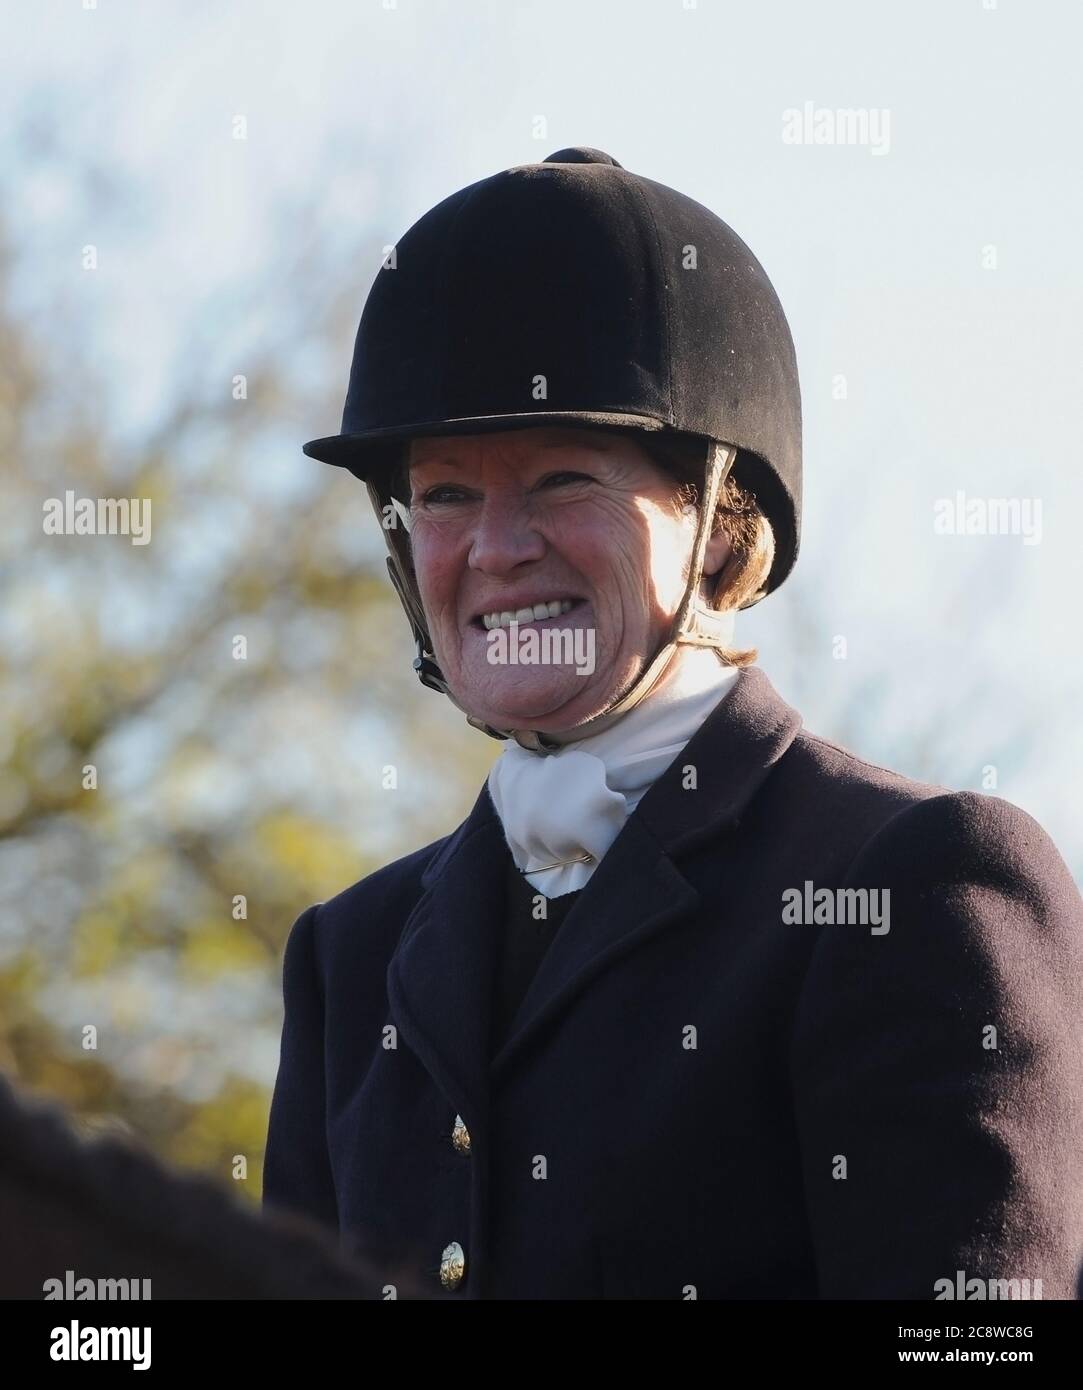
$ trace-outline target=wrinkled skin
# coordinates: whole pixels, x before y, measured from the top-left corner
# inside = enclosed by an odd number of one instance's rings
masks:
[[[676,483],[635,440],[603,429],[536,428],[498,433],[413,439],[409,455],[411,545],[416,574],[436,659],[456,699],[471,714],[498,728],[529,727],[546,733],[569,729],[601,712],[633,683],[664,637],[683,596],[695,534],[695,511],[675,509]],[[488,660],[489,632],[472,621],[481,612],[521,608],[523,599],[573,597],[582,600],[576,608],[547,622],[549,626],[594,628],[593,671],[580,676],[574,664],[494,665]],[[720,535],[708,541],[704,576],[716,574],[731,551],[727,540]]]

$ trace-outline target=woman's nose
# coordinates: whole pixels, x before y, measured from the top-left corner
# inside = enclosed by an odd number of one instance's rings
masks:
[[[486,496],[476,515],[469,560],[471,567],[490,573],[500,574],[523,563],[543,558],[546,542],[533,525],[530,510],[525,500],[491,494]]]

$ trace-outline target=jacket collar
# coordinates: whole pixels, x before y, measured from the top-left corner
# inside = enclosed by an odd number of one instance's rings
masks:
[[[494,1060],[489,1055],[490,1004],[505,918],[504,871],[510,853],[486,784],[467,818],[431,859],[421,878],[423,893],[410,915],[388,967],[388,996],[398,1029],[438,1083],[475,1137],[487,1130],[490,1084],[500,1079],[545,1023],[570,1003],[609,962],[699,908],[700,897],[674,861],[709,839],[729,833],[798,732],[801,717],[779,696],[760,667],[747,667],[673,762],[651,786],[610,847],[546,952],[507,1038]]]

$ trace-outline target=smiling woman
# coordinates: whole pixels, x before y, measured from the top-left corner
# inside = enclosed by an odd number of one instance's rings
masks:
[[[301,913],[288,939],[283,974],[285,1018],[265,1164],[265,1200],[319,1216],[370,1261],[409,1268],[446,1298],[929,1299],[957,1269],[981,1280],[1041,1279],[1045,1297],[1072,1298],[1083,1244],[1083,901],[1043,828],[1009,801],[909,779],[815,736],[732,639],[735,616],[785,583],[798,555],[801,502],[800,398],[793,344],[780,302],[753,252],[705,206],[583,147],[498,173],[443,200],[398,240],[396,266],[380,270],[363,311],[340,433],[304,446],[365,482],[416,648],[414,671],[503,749],[463,824]],[[530,634],[543,658],[490,662],[491,643]],[[579,674],[553,636],[592,639],[595,661]],[[844,904],[846,912],[794,913],[794,900]]]
[[[732,471],[719,490],[712,523],[712,534],[725,537],[729,551],[718,574],[708,575],[702,589],[705,602],[720,612],[736,611],[757,601],[762,596],[775,557],[775,541],[771,523],[753,493],[738,480],[745,471],[745,461],[740,450]],[[590,449],[608,450],[613,440],[627,435],[636,442],[667,480],[676,514],[698,510],[702,488],[704,441],[691,435],[591,430],[532,430],[531,435],[547,438],[552,449],[579,441]],[[425,446],[436,444],[432,439],[420,447],[411,440],[399,447],[388,467],[390,478],[389,493],[408,507],[414,491],[411,484],[411,458],[426,458]],[[738,667],[752,664],[759,655],[755,648],[743,649],[722,645],[718,652],[727,663]],[[433,462],[446,461],[450,470],[455,468],[454,439],[444,439],[446,450],[431,448]],[[559,486],[567,474],[545,475],[545,486]],[[426,501],[434,502],[437,489],[427,489]],[[424,470],[415,466],[414,475],[421,477]]]
[[[628,690],[647,666],[673,622],[687,588],[698,513],[677,505],[677,484],[632,436],[542,428],[414,440],[405,461],[411,487],[411,557],[437,661],[458,704],[495,728],[526,726],[547,733],[582,724],[605,711],[615,689]],[[507,614],[529,624],[549,623],[548,604],[572,599],[570,610],[551,621],[591,632],[595,664],[586,680],[581,667],[562,662],[492,662],[483,616]],[[701,571],[709,581],[729,556],[728,538],[717,527],[707,539]],[[534,605],[546,605],[545,618],[535,617]]]

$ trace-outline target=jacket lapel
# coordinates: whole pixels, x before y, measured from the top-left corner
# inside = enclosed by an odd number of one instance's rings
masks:
[[[674,861],[708,839],[726,835],[800,729],[801,718],[774,690],[762,669],[748,666],[672,764],[650,788],[605,855],[547,950],[500,1053],[490,1063],[489,1034],[492,990],[505,917],[504,868],[509,851],[486,784],[468,818],[448,840],[422,876],[423,895],[408,919],[388,972],[389,999],[401,1032],[452,1100],[471,1132],[487,1126],[489,1085],[500,1078],[541,1027],[565,1008],[607,964],[698,909],[701,898]],[[694,788],[686,770],[695,769]]]
[[[775,763],[789,746],[801,725],[800,716],[778,696],[761,669],[743,668],[733,685],[679,755],[648,790],[595,871],[544,956],[509,1035],[493,1064],[493,1079],[498,1081],[531,1037],[616,958],[643,944],[664,928],[698,911],[702,896],[686,879],[675,860],[707,840],[719,841],[734,826]],[[694,788],[685,770],[694,769]]]
[[[423,893],[408,917],[387,973],[388,998],[395,1022],[408,1043],[446,1093],[472,1134],[479,1134],[487,1124],[491,1000],[505,911],[504,859],[508,854],[502,828],[485,784],[469,816],[433,858],[421,878]]]

